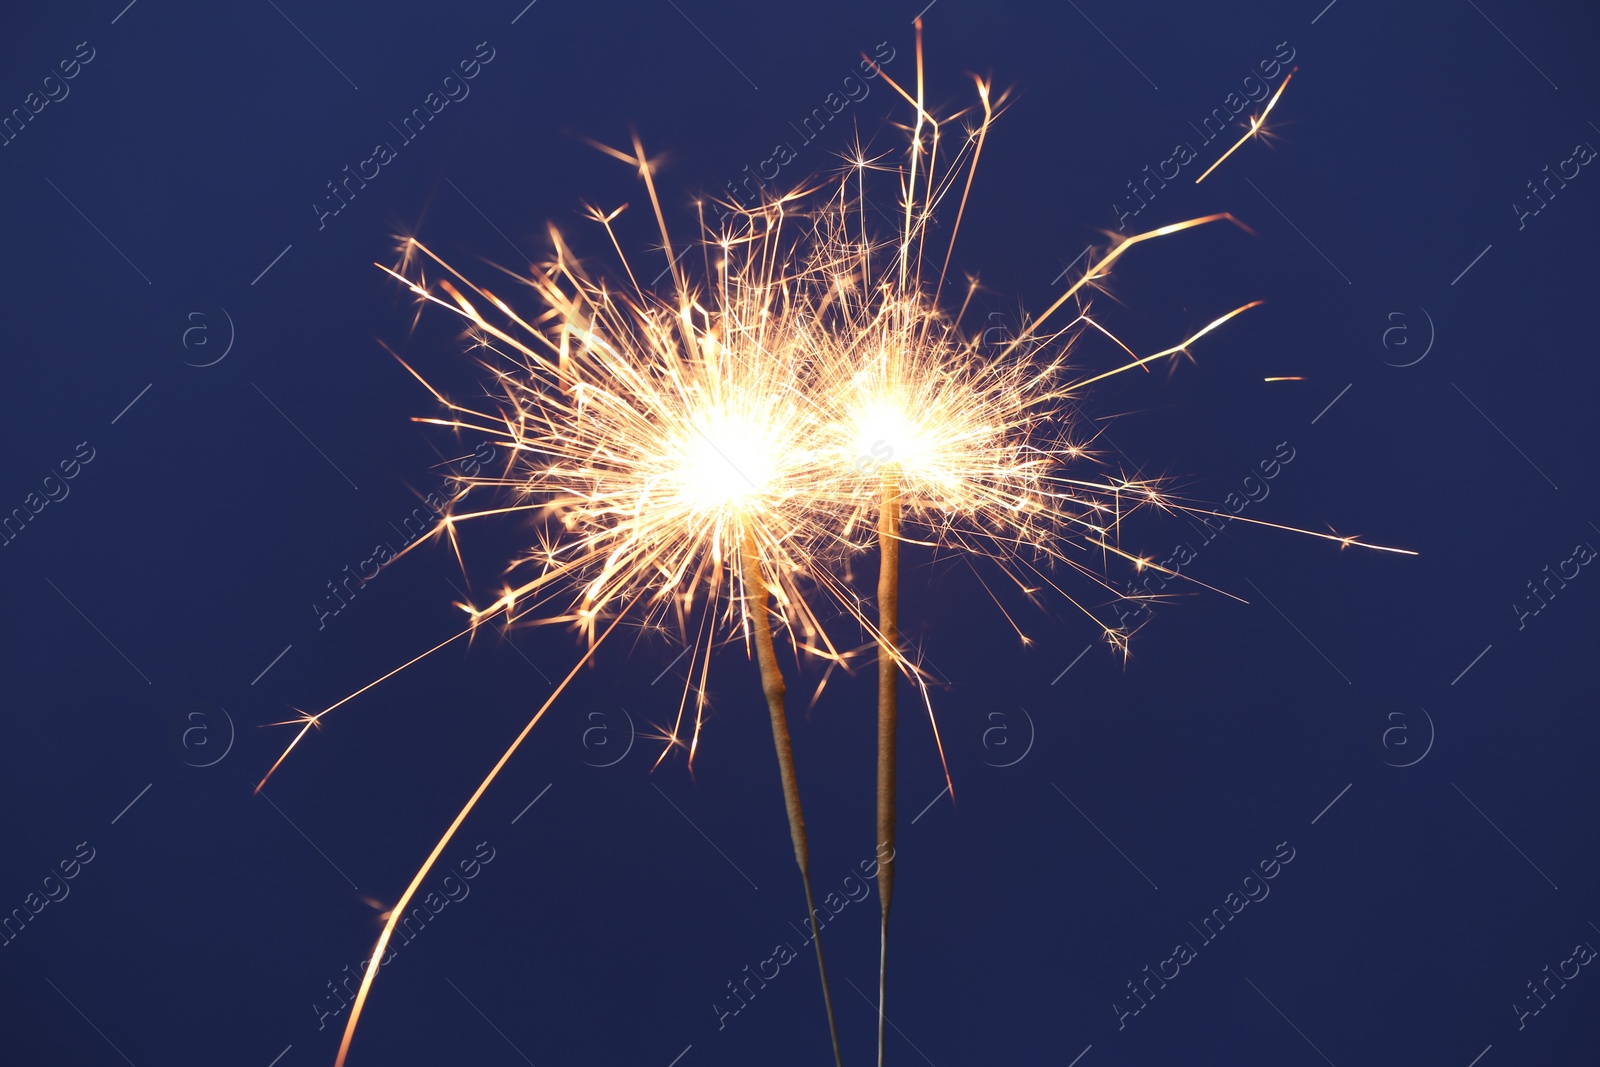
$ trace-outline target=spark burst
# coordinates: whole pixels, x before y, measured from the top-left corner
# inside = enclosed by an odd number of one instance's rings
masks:
[[[729,203],[720,229],[701,222],[701,271],[693,277],[675,253],[654,183],[654,167],[636,136],[631,153],[598,146],[637,169],[649,196],[671,279],[662,295],[640,284],[612,225],[622,210],[588,210],[616,249],[627,286],[591,274],[552,227],[553,257],[517,280],[538,308],[528,316],[409,238],[391,274],[420,299],[462,317],[494,391],[485,409],[451,401],[406,365],[446,409],[443,417],[417,420],[501,440],[511,457],[499,475],[469,478],[435,532],[459,551],[457,527],[478,520],[520,515],[537,530],[534,544],[508,567],[502,592],[482,608],[463,603],[470,625],[423,657],[502,615],[508,624],[573,624],[588,648],[472,794],[393,909],[372,956],[381,959],[396,920],[466,817],[540,719],[620,622],[678,634],[695,655],[661,758],[681,746],[693,761],[702,733],[711,652],[730,633],[753,645],[769,707],[795,851],[810,901],[807,846],[783,710],[785,685],[771,634],[774,621],[793,651],[837,665],[852,658],[831,641],[819,612],[824,603],[872,635],[879,671],[878,827],[881,901],[880,1019],[893,872],[896,691],[902,673],[918,685],[932,720],[923,672],[901,646],[898,624],[898,547],[905,540],[992,562],[1033,600],[1047,587],[1095,620],[1108,642],[1126,654],[1126,637],[1057,581],[1059,568],[1073,570],[1113,599],[1120,596],[1103,571],[1109,558],[1156,567],[1118,544],[1120,524],[1143,507],[1189,511],[1146,478],[1106,474],[1071,414],[1073,401],[1091,384],[1177,354],[1254,303],[1228,311],[1177,345],[1140,358],[1087,315],[1084,298],[1139,243],[1233,217],[1207,215],[1120,240],[995,356],[959,326],[978,285],[969,279],[959,310],[947,312],[940,300],[984,140],[1004,102],[979,78],[976,107],[937,120],[924,105],[920,19],[915,94],[882,76],[915,110],[903,161],[885,164],[858,145],[837,181],[775,197],[752,209]],[[1102,373],[1074,376],[1066,368],[1071,341],[1089,329],[1106,335],[1129,359]],[[867,183],[886,172],[899,182],[892,241],[874,240]],[[839,565],[876,542],[881,560],[875,618]],[[959,187],[959,208],[936,272],[928,230],[936,210]],[[302,727],[269,774],[325,715],[415,662],[419,656],[319,713],[294,720]],[[336,1060],[342,1067],[378,966],[367,967]],[[962,121],[960,141],[941,158],[941,129]],[[831,1031],[834,1025],[819,941],[814,935]],[[1374,549],[1352,538],[1296,531]],[[1240,143],[1259,133],[1263,112]]]

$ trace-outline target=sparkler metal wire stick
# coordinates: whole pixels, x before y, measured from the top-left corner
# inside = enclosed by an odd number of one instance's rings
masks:
[[[809,875],[809,849],[784,704],[787,686],[777,661],[768,614],[769,590],[762,575],[759,556],[752,536],[746,532],[741,553],[747,597],[753,598],[753,606],[746,612],[751,622],[764,694],[768,703],[786,808],[796,860],[803,880],[813,941],[837,1067],[843,1066],[833,1008]]]
[[[884,1051],[885,1001],[888,927],[894,883],[896,800],[896,736],[898,713],[897,691],[900,669],[898,606],[899,594],[900,502],[898,472],[891,466],[884,470],[877,531],[880,559],[878,591],[878,665],[877,874],[881,911],[880,934],[880,970],[878,996],[878,1064],[882,1067]]]

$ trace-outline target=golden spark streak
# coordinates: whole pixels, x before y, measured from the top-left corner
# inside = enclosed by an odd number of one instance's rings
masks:
[[[1249,130],[1232,146],[1196,179],[1196,184],[1200,183],[1238,148],[1257,134],[1269,113],[1275,105],[1297,69],[1296,67],[1285,78],[1283,82],[1271,98],[1259,117],[1252,117]]]
[[[571,670],[515,738],[452,821],[391,911],[380,934],[352,1006],[336,1059],[335,1067],[343,1067],[363,1008],[373,982],[380,968],[383,953],[408,904],[450,841],[497,776],[532,730],[583,666],[589,661],[603,640],[623,620],[620,614],[595,642],[591,643]]]

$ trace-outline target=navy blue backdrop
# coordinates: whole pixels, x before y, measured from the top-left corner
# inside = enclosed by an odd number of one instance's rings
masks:
[[[1230,211],[1251,228],[1207,227],[1144,246],[1121,263],[1096,311],[1138,351],[1153,351],[1249,299],[1265,303],[1204,341],[1171,373],[1123,376],[1084,402],[1120,452],[1198,500],[1248,502],[1242,517],[1354,535],[1421,554],[1374,553],[1234,521],[1214,536],[1176,517],[1129,528],[1142,549],[1205,582],[1143,613],[1126,663],[1064,601],[989,594],[970,569],[910,547],[904,556],[907,635],[945,682],[933,691],[956,791],[951,801],[929,727],[907,692],[888,1054],[892,1064],[1539,1064],[1593,1062],[1600,1025],[1600,914],[1592,663],[1600,591],[1593,328],[1600,111],[1587,5],[1470,0],[1118,4],[937,0],[924,13],[929,99],[944,108],[971,100],[973,71],[1016,93],[985,149],[954,265],[984,282],[975,328],[1046,308],[1091,243],[1209,212]],[[454,631],[462,572],[446,547],[415,550],[339,603],[328,591],[405,530],[451,442],[410,417],[435,414],[432,400],[381,347],[392,344],[455,393],[477,387],[455,323],[425,315],[374,265],[410,233],[480,272],[543,255],[552,221],[599,258],[607,251],[581,205],[633,203],[620,233],[641,263],[657,257],[636,178],[581,138],[624,144],[633,123],[654,154],[671,226],[689,233],[692,201],[793,147],[782,182],[832,167],[858,131],[887,146],[906,112],[881,81],[862,82],[810,144],[796,128],[870,56],[909,80],[919,2],[761,6],[711,0],[309,4],[98,0],[7,10],[0,42],[0,188],[3,192],[5,743],[0,749],[0,1057],[6,1064],[332,1064],[351,984],[389,906],[492,761],[580,654],[571,632],[541,627],[447,649],[329,717],[258,796],[251,790],[291,734],[267,725],[328,704]],[[542,722],[431,875],[438,910],[380,973],[351,1064],[820,1064],[831,1061],[809,950],[762,982],[804,919],[765,717],[742,645],[717,653],[711,719],[693,772],[642,737],[674,714],[684,675],[670,642],[643,637],[608,648]],[[838,906],[825,931],[847,1064],[869,1061],[875,1025],[876,905],[859,876],[873,853],[873,677],[836,677],[815,709],[792,712],[817,888]],[[1261,140],[1194,185],[1223,147],[1204,122],[1299,67]],[[524,532],[510,524],[482,526],[465,546],[475,582],[493,574]],[[810,693],[816,667],[791,665],[793,692]]]

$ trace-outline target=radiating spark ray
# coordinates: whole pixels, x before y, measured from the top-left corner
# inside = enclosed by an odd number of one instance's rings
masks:
[[[1286,88],[1295,71],[1291,71],[1286,77],[1263,110],[1260,116],[1252,117],[1248,131],[1196,179],[1196,184],[1200,183],[1229,157],[1238,148],[1257,134],[1266,118]]]
[[[624,616],[619,615],[586,650],[571,670],[511,743],[452,821],[394,906],[378,939],[354,1001],[336,1059],[335,1067],[343,1067],[364,1005],[379,969],[384,951],[400,918],[404,915],[410,901],[435,864],[437,860],[483,795],[535,726]]]
[[[416,656],[319,712],[302,720],[304,724],[301,730],[272,765],[255,788],[257,792],[264,786],[298,743],[313,726],[319,724],[322,717],[399,673],[434,652],[473,632],[474,627],[469,627],[424,652]]]

